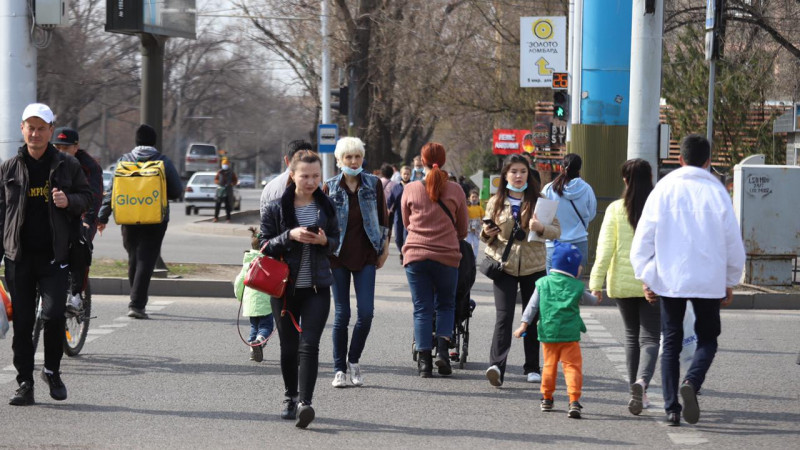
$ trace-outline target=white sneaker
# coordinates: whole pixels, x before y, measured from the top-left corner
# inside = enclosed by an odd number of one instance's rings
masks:
[[[360,368],[358,363],[353,364],[348,362],[348,366],[349,368],[351,381],[353,385],[358,386],[363,386],[363,379],[361,375]]]
[[[642,394],[642,407],[643,409],[647,409],[650,407],[650,403],[648,398],[646,392]]]
[[[68,296],[66,307],[67,313],[73,315],[78,315],[82,307],[82,300],[79,293],[77,294]]]
[[[346,387],[346,377],[345,373],[341,371],[336,371],[334,379],[332,383],[332,386],[336,388],[342,388]]]
[[[529,372],[527,375],[527,382],[532,383],[536,383],[541,382],[541,376],[539,373],[533,372]]]
[[[502,385],[501,377],[501,373],[497,365],[491,365],[486,371],[486,377],[489,381],[492,386],[499,387]]]

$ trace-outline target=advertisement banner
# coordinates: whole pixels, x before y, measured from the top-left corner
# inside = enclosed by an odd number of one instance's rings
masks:
[[[553,17],[520,17],[520,87],[539,87],[552,88],[553,72],[566,72],[567,41],[566,36],[566,17],[560,16]]]
[[[530,130],[502,129],[495,129],[493,132],[493,154],[498,155],[506,155],[525,152],[530,153],[534,152],[533,136]]]

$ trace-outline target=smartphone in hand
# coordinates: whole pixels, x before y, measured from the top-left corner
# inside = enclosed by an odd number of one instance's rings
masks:
[[[498,228],[498,226],[494,223],[492,219],[484,219],[482,220],[484,224],[491,228]]]
[[[313,233],[318,234],[319,230],[319,226],[317,225],[314,225],[306,227],[306,230]]]

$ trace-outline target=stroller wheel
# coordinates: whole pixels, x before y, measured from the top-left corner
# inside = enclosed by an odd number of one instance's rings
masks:
[[[466,365],[467,361],[467,355],[462,355],[459,362],[459,369],[464,369]]]

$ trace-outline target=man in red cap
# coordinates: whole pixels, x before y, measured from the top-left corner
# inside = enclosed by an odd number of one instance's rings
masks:
[[[91,262],[91,244],[97,229],[97,214],[103,198],[103,184],[102,169],[95,159],[84,150],[79,148],[79,135],[77,131],[67,126],[55,129],[53,145],[60,151],[76,158],[80,164],[92,192],[92,201],[89,207],[82,217],[81,226],[74,230],[73,243],[70,258],[71,286],[71,294],[66,305],[68,313],[77,315],[81,313],[82,305],[81,293],[83,293]]]

